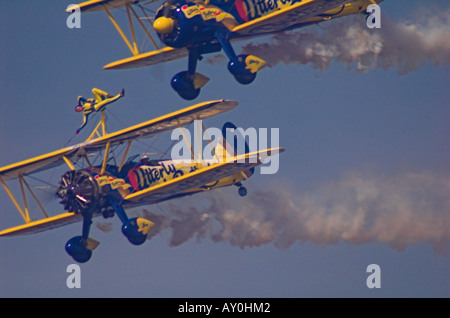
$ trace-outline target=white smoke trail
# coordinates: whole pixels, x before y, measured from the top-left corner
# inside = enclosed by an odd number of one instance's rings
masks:
[[[341,62],[359,72],[365,72],[377,68],[387,69],[394,68],[402,75],[419,69],[429,61],[437,65],[450,64],[450,8],[443,11],[425,14],[423,12],[417,22],[404,21],[400,22],[392,22],[386,16],[382,15],[381,29],[369,29],[366,25],[365,17],[361,15],[339,19],[322,24],[326,29],[312,26],[296,31],[279,33],[273,36],[269,42],[260,44],[251,43],[243,46],[243,53],[252,54],[265,59],[270,67],[279,63],[304,65],[311,63],[312,67],[325,72],[333,61]]]
[[[163,232],[172,234],[168,245],[176,246],[194,238],[198,240],[209,239],[215,242],[226,242],[241,248],[259,246],[271,243],[280,248],[286,248],[295,243],[308,242],[316,244],[334,244],[340,242],[359,244],[374,242],[386,244],[397,250],[401,250],[408,246],[420,243],[429,243],[436,252],[448,253],[450,244],[450,177],[428,173],[406,173],[395,176],[384,176],[358,172],[351,172],[336,181],[327,184],[310,193],[301,194],[291,187],[276,185],[270,186],[264,190],[249,189],[249,195],[244,198],[239,198],[236,192],[221,189],[166,203],[161,206],[162,213],[152,213],[145,210],[139,213],[157,224],[151,232],[153,236]]]

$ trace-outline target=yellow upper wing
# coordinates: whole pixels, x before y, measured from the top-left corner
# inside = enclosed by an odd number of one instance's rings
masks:
[[[77,6],[81,11],[82,12],[89,12],[104,11],[103,6],[107,6],[110,9],[114,9],[123,7],[127,4],[133,4],[138,2],[140,1],[132,0],[90,0],[92,1],[88,1],[81,3],[72,5],[66,9],[67,12],[72,12]]]
[[[49,169],[60,165],[64,162],[62,157],[65,157],[72,161],[76,161],[76,157],[82,154],[82,149],[74,147],[69,147],[36,157],[6,166],[0,168],[0,178],[4,180],[8,180],[17,178],[21,175],[25,175]]]
[[[130,140],[135,140],[145,138],[149,138],[174,129],[180,126],[188,125],[196,120],[199,120],[213,116],[232,109],[236,107],[238,103],[234,101],[222,100],[218,100],[200,103],[171,113],[130,127],[98,138],[90,142],[80,145],[88,151],[103,149],[109,141],[113,145],[123,143]]]
[[[347,3],[352,2],[352,0],[305,0],[291,6],[279,10],[251,21],[240,25],[234,28],[232,32],[248,36],[281,31],[298,24],[303,23],[310,19],[327,11],[346,4]]]
[[[75,161],[81,156],[87,153],[98,151],[106,147],[108,141],[113,145],[120,144],[127,141],[155,136],[181,126],[187,125],[198,119],[203,119],[233,109],[239,104],[235,101],[217,100],[197,104],[142,123],[104,136],[84,143],[79,144],[26,160],[6,166],[0,168],[0,178],[4,180],[8,180],[17,178],[22,175],[30,174],[49,169],[64,163],[64,157],[71,161]]]

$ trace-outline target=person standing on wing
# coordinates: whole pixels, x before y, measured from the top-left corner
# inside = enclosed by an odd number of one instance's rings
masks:
[[[77,112],[83,112],[83,123],[81,127],[77,129],[76,134],[78,134],[81,130],[87,124],[89,115],[93,112],[103,111],[107,105],[117,100],[125,95],[124,88],[120,93],[115,96],[109,94],[97,88],[93,88],[92,91],[94,98],[90,98],[86,100],[86,99],[81,96],[78,97],[78,103],[74,110]]]

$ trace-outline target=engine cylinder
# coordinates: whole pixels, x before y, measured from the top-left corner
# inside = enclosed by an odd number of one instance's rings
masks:
[[[91,211],[100,209],[104,202],[102,199],[101,191],[100,187],[89,172],[84,170],[72,170],[65,173],[61,178],[61,183],[57,191],[56,195],[63,200],[59,202],[64,205],[64,210],[77,213],[82,213],[86,211]]]

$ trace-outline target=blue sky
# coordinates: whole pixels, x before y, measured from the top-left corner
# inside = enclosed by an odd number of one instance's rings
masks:
[[[89,263],[81,265],[81,289],[68,289],[66,267],[74,262],[64,251],[65,241],[81,232],[81,223],[35,235],[0,239],[0,297],[449,297],[449,235],[442,222],[448,225],[449,155],[449,53],[441,64],[426,60],[414,71],[399,76],[397,67],[376,67],[364,73],[335,60],[324,72],[308,65],[281,63],[261,71],[251,86],[238,85],[227,71],[225,61],[212,64],[200,62],[198,71],[212,78],[195,102],[184,101],[170,88],[169,81],[174,74],[186,68],[187,60],[182,60],[151,68],[120,71],[104,71],[102,66],[117,59],[128,57],[129,52],[103,13],[82,15],[82,29],[67,29],[64,10],[71,1],[1,1],[0,6],[0,106],[0,166],[29,158],[82,140],[73,136],[82,119],[74,110],[77,96],[90,97],[92,87],[98,87],[113,94],[125,87],[126,97],[110,107],[109,123],[114,130],[203,101],[225,98],[238,101],[240,107],[204,122],[209,126],[221,127],[224,121],[233,121],[238,127],[280,128],[280,143],[287,151],[280,156],[280,169],[276,175],[256,175],[245,183],[250,195],[240,199],[235,187],[192,197],[175,204],[202,213],[201,202],[221,202],[223,210],[211,215],[217,218],[225,209],[235,216],[243,215],[244,238],[229,222],[231,236],[224,235],[216,219],[213,232],[198,232],[190,239],[176,246],[170,243],[174,236],[168,228],[139,247],[131,246],[121,233],[118,218],[107,221],[113,230],[105,234],[94,225],[91,236],[101,242]],[[383,22],[401,23],[407,20],[424,26],[423,1],[409,1],[406,8],[403,1],[387,0],[382,3]],[[6,194],[2,190],[0,221],[2,228],[19,224],[21,220]],[[378,264],[381,269],[381,289],[369,289],[366,285],[368,264]],[[432,14],[441,4],[448,16],[448,1],[428,1]],[[268,232],[245,232],[254,223],[267,226]],[[63,210],[47,196],[44,200],[55,214]],[[167,213],[169,206],[144,207],[155,213]],[[158,138],[159,151],[171,140]],[[259,235],[272,232],[274,236],[258,242]],[[257,43],[272,40],[266,36]]]

